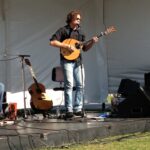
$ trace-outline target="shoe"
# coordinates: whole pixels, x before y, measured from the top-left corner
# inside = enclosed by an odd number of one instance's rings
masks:
[[[73,112],[66,112],[66,114],[65,118],[68,119],[73,118],[74,114],[73,116]]]
[[[5,118],[3,114],[0,114],[0,120],[3,120]]]
[[[80,112],[74,112],[74,114],[75,116],[79,116],[84,117],[84,112],[82,111],[78,111]]]

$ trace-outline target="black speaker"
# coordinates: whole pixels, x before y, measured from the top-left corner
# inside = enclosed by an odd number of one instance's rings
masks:
[[[124,97],[128,97],[132,95],[132,96],[137,94],[138,90],[140,86],[141,85],[137,82],[130,79],[122,79],[119,86],[118,91],[118,93],[122,95]]]
[[[145,89],[149,91],[150,91],[150,71],[149,73],[145,73],[144,76],[144,83],[145,81],[144,85]]]
[[[120,101],[118,98],[118,105],[116,107],[117,114],[121,117],[146,117],[150,116],[150,97],[148,93],[139,85],[141,84],[137,82],[129,79],[123,79],[120,84],[119,88],[118,89],[118,93],[121,94]]]

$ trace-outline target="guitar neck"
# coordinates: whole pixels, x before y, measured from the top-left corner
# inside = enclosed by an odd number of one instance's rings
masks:
[[[116,31],[115,27],[112,26],[106,29],[106,30],[102,32],[98,35],[97,34],[97,38],[99,38],[105,35],[107,35],[111,33]],[[87,43],[91,41],[92,39],[88,41],[87,42]]]
[[[99,38],[103,36],[106,35],[105,32],[102,32],[96,37]]]
[[[33,79],[35,84],[38,91],[39,92],[41,92],[39,85],[34,72],[30,62],[27,58],[25,61],[28,66]]]
[[[32,77],[37,87],[38,88],[39,88],[38,83],[35,77],[33,75]]]
[[[99,38],[107,34],[104,33],[106,32],[101,32],[98,36],[97,34],[97,38]],[[92,39],[91,39],[87,41],[82,43],[82,45],[86,44],[92,41]]]
[[[29,66],[30,71],[33,79],[37,87],[38,90],[39,88],[38,81],[37,80],[34,72],[31,66]]]

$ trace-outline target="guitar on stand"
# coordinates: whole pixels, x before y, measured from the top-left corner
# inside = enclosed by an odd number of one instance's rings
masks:
[[[53,107],[53,103],[51,99],[46,93],[45,86],[37,81],[35,74],[33,70],[30,62],[29,59],[25,59],[25,63],[29,66],[30,72],[34,81],[34,82],[28,89],[29,92],[31,96],[31,103],[30,103],[32,108],[38,110],[46,111],[52,108]]]
[[[68,49],[62,48],[61,47],[60,51],[64,58],[68,60],[74,60],[78,58],[84,45],[86,45],[86,43],[90,42],[92,39],[88,41],[84,42],[81,42],[75,39],[72,39],[71,38],[64,40],[63,43],[68,44],[75,47],[75,50],[72,52],[71,53]],[[107,35],[111,33],[116,31],[115,27],[113,26],[109,26],[111,27],[108,27],[105,31],[100,33],[101,34],[96,37],[99,38],[105,35]]]

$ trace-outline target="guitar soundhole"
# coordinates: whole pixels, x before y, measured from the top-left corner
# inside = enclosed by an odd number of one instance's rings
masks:
[[[79,43],[75,43],[75,47],[78,49],[80,49],[80,45],[81,46]]]
[[[38,93],[42,93],[41,89],[37,88],[36,91]]]

